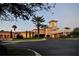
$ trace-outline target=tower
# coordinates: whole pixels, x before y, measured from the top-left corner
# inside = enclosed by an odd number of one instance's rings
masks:
[[[55,20],[51,20],[50,22],[49,20],[49,26],[50,28],[57,29],[57,22],[59,21]]]

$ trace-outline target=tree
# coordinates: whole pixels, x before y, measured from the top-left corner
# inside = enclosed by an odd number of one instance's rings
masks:
[[[42,28],[46,29],[47,27],[48,29],[48,25],[42,24],[41,27]]]
[[[12,35],[12,29],[10,32],[10,38],[14,37]]]
[[[56,6],[55,2],[54,4],[42,3],[0,3],[0,18],[3,19],[8,20],[7,17],[8,19],[11,15],[15,17],[16,19],[18,17],[24,20],[29,20],[29,18],[35,16],[37,14],[35,12],[43,10],[47,10],[48,12],[51,8],[55,8],[55,4]]]
[[[38,35],[37,33],[38,37],[39,39],[39,31],[42,24],[45,20],[44,20],[43,16],[39,17],[40,16],[34,16],[32,20],[32,21],[35,25],[37,28]]]
[[[0,32],[4,32],[4,30],[0,30]]]
[[[69,30],[71,28],[68,27],[63,28]]]
[[[12,27],[14,30],[15,31],[17,27],[18,26],[14,25]]]
[[[14,25],[11,27],[15,30],[14,31],[16,30],[17,26],[15,25]],[[14,33],[14,39],[15,37],[15,32]]]
[[[72,33],[71,31],[71,35],[74,37],[79,37],[79,28],[75,28],[73,31]]]

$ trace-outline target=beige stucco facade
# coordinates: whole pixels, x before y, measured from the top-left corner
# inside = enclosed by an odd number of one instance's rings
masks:
[[[49,20],[49,24],[47,28],[46,29],[44,28],[40,28],[39,33],[39,34],[43,34],[45,37],[50,36],[52,38],[58,38],[62,35],[66,35],[73,31],[73,29],[68,29],[70,30],[64,29],[58,29],[57,22],[59,22],[55,20],[51,20],[50,22]],[[13,40],[13,38],[17,38],[17,35],[21,36],[25,39],[28,38],[32,38],[36,35],[38,34],[38,30],[36,29],[31,30],[33,31],[29,31],[19,32],[12,32],[11,34],[11,31],[6,31],[0,32],[0,40]],[[12,37],[11,38],[11,36],[12,36]]]
[[[44,37],[50,36],[52,38],[58,38],[62,35],[66,35],[65,36],[74,30],[72,29],[58,29],[57,22],[59,21],[53,20],[49,21],[49,23],[48,28],[44,29],[40,29],[39,32],[40,34],[44,34],[46,36]],[[37,29],[33,29],[32,32],[36,33],[33,35],[37,35]]]
[[[39,31],[40,34],[44,34],[46,38],[49,34],[49,36],[54,38],[57,33],[58,35],[57,30],[57,21],[56,20],[53,20],[49,21],[49,23],[48,28],[44,29],[42,27]],[[37,29],[33,29],[32,32],[36,33],[33,35],[37,35],[38,31],[37,33]]]
[[[21,36],[25,39],[34,37],[33,36],[33,32],[29,31],[19,32],[12,32],[12,33],[9,31],[2,31],[4,32],[0,32],[0,40],[14,40],[12,39],[17,38],[17,35]]]

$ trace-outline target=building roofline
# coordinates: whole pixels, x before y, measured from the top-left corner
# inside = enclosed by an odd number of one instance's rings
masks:
[[[22,33],[29,32],[33,32],[31,31],[21,31],[19,32],[15,32],[18,33]],[[10,33],[10,31],[0,31],[0,33]],[[12,33],[14,33],[13,31]]]
[[[49,23],[52,22],[59,22],[56,20],[53,20],[49,21]]]

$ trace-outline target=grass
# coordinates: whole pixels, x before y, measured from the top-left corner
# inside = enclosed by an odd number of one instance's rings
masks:
[[[5,41],[3,42],[15,43],[26,42],[36,42],[41,41],[45,41],[47,39],[17,39],[9,41]]]

